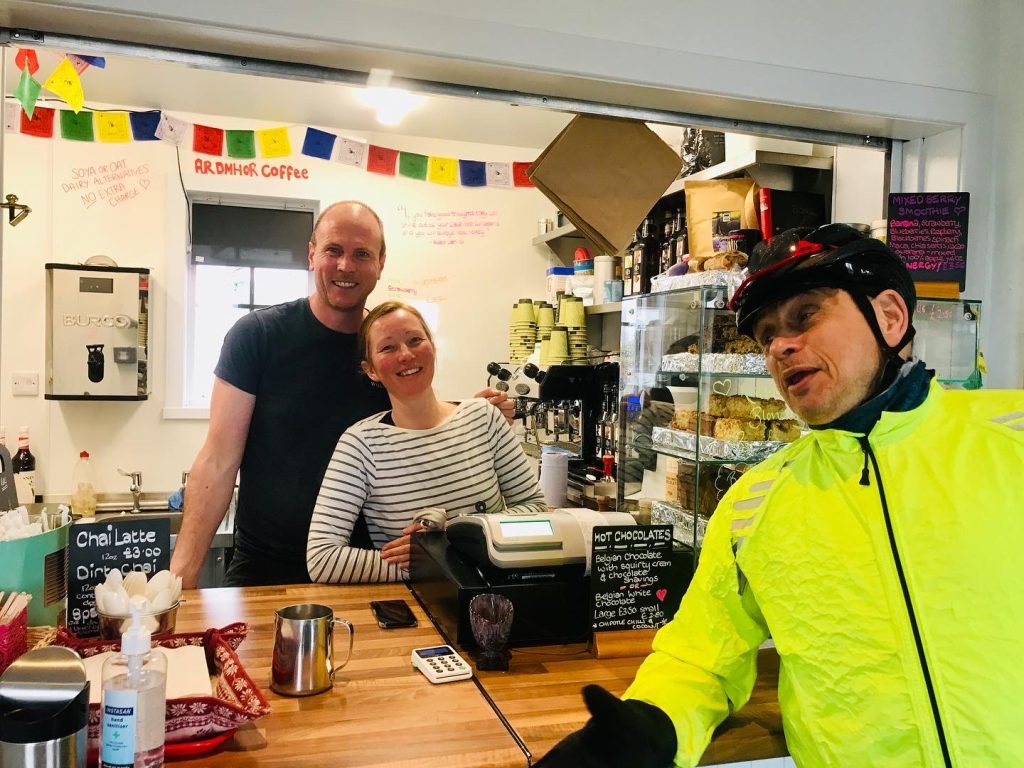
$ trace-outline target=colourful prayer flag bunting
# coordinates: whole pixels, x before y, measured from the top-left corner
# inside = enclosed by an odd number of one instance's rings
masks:
[[[485,162],[479,161],[465,160],[459,159],[459,166],[460,182],[462,186],[473,187],[481,187],[487,184]]]
[[[456,185],[458,182],[457,171],[458,173],[458,163],[456,158],[438,157],[430,156],[428,161],[427,180],[435,183],[449,185]]]
[[[305,155],[322,159],[329,160],[332,154],[333,148],[337,137],[333,134],[316,129],[311,127],[307,127],[302,149],[301,152]]]
[[[237,159],[251,159],[256,157],[255,140],[255,133],[251,130],[226,130],[226,138],[227,152],[228,156]]]
[[[161,112],[157,110],[142,112],[133,112],[129,113],[129,118],[133,139],[136,141],[152,141],[157,140],[156,131],[161,119]]]
[[[67,57],[74,67],[79,76],[90,66],[95,66],[98,68],[105,68],[105,58],[97,56],[89,56],[78,54],[66,53]]]
[[[535,187],[528,175],[528,171],[532,164],[529,162],[512,162],[512,168],[513,182],[515,187]]]
[[[399,175],[418,180],[426,180],[427,172],[428,156],[420,154],[403,151],[399,153],[398,170]]]
[[[154,133],[160,139],[169,143],[179,146],[184,142],[191,133],[189,130],[190,124],[185,121],[170,116],[165,113],[161,113],[161,117],[157,127]]]
[[[509,163],[501,162],[486,162],[486,176],[487,186],[492,187],[512,187],[512,175]]]
[[[395,176],[395,168],[398,157],[398,150],[377,146],[372,144],[368,146],[367,165],[367,171],[391,176]]]
[[[61,137],[67,140],[87,141],[94,142],[93,113],[88,111],[76,113],[70,110],[60,110],[60,127]]]
[[[19,49],[15,57],[15,65],[20,70],[24,70],[27,68],[30,75],[34,75],[39,67],[38,61],[36,53],[33,49]]]
[[[30,135],[42,138],[49,138],[53,136],[54,109],[45,107],[38,107],[31,118],[24,110],[21,114],[21,121],[20,130],[22,134]]]
[[[22,72],[19,82],[14,94],[22,106],[24,112],[31,119],[42,86],[33,78],[26,67]]]
[[[339,141],[338,158],[339,162],[347,165],[361,167],[366,159],[368,146],[366,142],[340,137]]]
[[[198,124],[193,124],[193,152],[221,156],[223,151],[223,144],[224,132],[222,129]]]
[[[127,113],[120,111],[98,111],[96,115],[97,138],[100,142],[117,143],[132,141]]]
[[[61,97],[76,113],[81,110],[84,103],[84,96],[79,75],[68,58],[64,57],[44,83],[43,87]]]
[[[262,129],[255,132],[258,140],[261,157],[268,158],[285,157],[291,154],[290,143],[287,126],[268,129]]]

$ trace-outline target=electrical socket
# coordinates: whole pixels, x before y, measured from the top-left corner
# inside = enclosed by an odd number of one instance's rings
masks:
[[[12,394],[15,396],[37,396],[39,392],[39,376],[38,372],[26,372],[14,372],[12,375]]]

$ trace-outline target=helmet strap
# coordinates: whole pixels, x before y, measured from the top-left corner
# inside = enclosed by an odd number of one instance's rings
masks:
[[[886,388],[895,378],[905,361],[898,353],[914,338],[915,330],[911,323],[908,327],[900,341],[894,346],[889,346],[884,338],[875,313],[874,308],[867,294],[855,287],[846,286],[842,289],[847,291],[864,317],[876,340],[883,353],[884,358],[883,365],[878,375],[875,387],[869,397],[872,397]]]

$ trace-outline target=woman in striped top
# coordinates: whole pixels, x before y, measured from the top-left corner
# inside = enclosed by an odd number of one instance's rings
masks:
[[[313,581],[337,583],[396,581],[407,576],[412,532],[422,529],[412,520],[415,513],[427,507],[442,507],[449,518],[463,512],[517,510],[546,511],[536,476],[513,432],[498,409],[480,397],[456,404],[439,400],[432,389],[435,355],[432,336],[418,310],[402,302],[386,301],[366,316],[358,333],[364,372],[387,389],[393,409],[354,424],[341,436],[328,467],[316,502],[307,541],[307,567]],[[375,550],[361,549],[348,546],[359,512],[363,513]]]

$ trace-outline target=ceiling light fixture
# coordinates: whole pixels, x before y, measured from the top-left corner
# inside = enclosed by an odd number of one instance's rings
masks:
[[[421,104],[426,100],[423,96],[390,86],[392,71],[383,69],[371,69],[365,88],[356,92],[357,99],[365,106],[376,109],[378,122],[384,125],[393,126],[399,124],[408,112]]]

